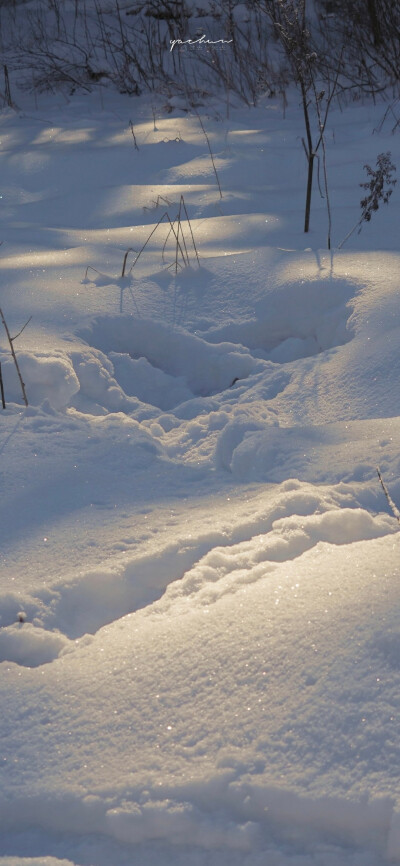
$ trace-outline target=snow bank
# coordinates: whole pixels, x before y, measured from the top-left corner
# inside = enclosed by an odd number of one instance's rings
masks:
[[[9,857],[0,857],[0,862],[1,866],[76,866],[71,860],[62,859],[62,860],[52,856],[36,857],[21,857],[15,856]]]
[[[11,592],[7,590],[1,593],[0,600],[0,628],[17,623],[19,619],[18,615],[20,612],[24,614],[27,620],[31,621],[38,611],[38,605],[37,600],[32,598],[26,591],[21,599],[21,592]]]
[[[233,471],[233,458],[240,446],[243,442],[247,442],[250,437],[252,458],[254,461],[254,438],[257,443],[259,438],[251,435],[260,431],[264,448],[268,449],[269,433],[269,426],[251,418],[239,416],[233,420],[228,421],[218,438],[215,453],[215,457],[216,465],[221,468]],[[271,420],[271,428],[278,426],[277,420],[274,424]],[[273,455],[269,446],[269,456],[273,461]]]
[[[377,483],[376,465],[380,464],[387,479],[397,478],[397,457],[393,449],[393,444],[400,431],[400,424],[397,418],[377,419],[344,423],[322,424],[318,426],[298,426],[278,427],[271,409],[268,419],[258,417],[254,411],[245,417],[240,405],[234,408],[233,416],[217,436],[215,444],[214,461],[217,467],[229,472],[236,480],[279,482],[292,477],[324,484],[328,483],[373,482],[373,488]],[[390,485],[395,498],[398,484],[394,479]],[[253,389],[258,393],[258,385]]]
[[[180,598],[186,606],[189,596],[191,604],[206,606],[226,594],[235,593],[275,571],[275,563],[288,562],[302,556],[304,552],[316,547],[323,549],[323,545],[345,545],[364,540],[376,538],[397,532],[396,520],[384,514],[374,518],[365,510],[342,508],[307,516],[292,515],[274,521],[269,532],[232,546],[215,547],[188,571],[179,583],[172,583],[161,603],[163,608]]]
[[[27,398],[30,404],[40,405],[46,398],[54,408],[59,409],[64,408],[79,390],[79,382],[76,376],[70,359],[62,352],[42,353],[21,351],[17,353],[17,358],[23,380],[26,387]],[[14,362],[9,354],[2,354],[1,356],[6,402],[23,403],[21,387]]]
[[[155,367],[144,357],[133,359],[127,354],[110,352],[109,357],[113,364],[115,377],[125,393],[130,396],[135,396],[141,401],[158,407],[162,410],[166,411],[192,398],[194,393],[188,388],[184,376],[172,376],[157,367]]]
[[[169,605],[161,601],[100,630],[94,638],[40,669],[22,670],[12,665],[2,687],[8,734],[4,741],[2,774],[13,759],[13,790],[0,800],[3,833],[34,826],[47,833],[99,835],[123,846],[150,846],[154,862],[168,863],[174,847],[187,857],[187,846],[194,846],[200,862],[216,864],[231,851],[234,862],[265,862],[269,850],[311,858],[325,866],[340,861],[338,846],[355,848],[361,865],[400,859],[398,840],[400,790],[398,781],[396,705],[400,681],[399,664],[385,658],[374,641],[398,628],[399,590],[399,536],[384,516],[375,521],[364,514],[329,513],[284,521],[290,540],[304,523],[310,535],[340,539],[343,526],[353,519],[348,538],[390,531],[385,536],[338,545],[321,541],[291,561],[275,562],[269,571],[264,550],[269,538],[252,540],[235,550],[214,551],[214,568],[221,567],[223,554],[233,582],[229,591],[210,596],[206,606],[193,603],[182,607],[184,581],[172,584]],[[251,556],[259,573],[253,583],[238,584],[239,574],[249,570]],[[28,765],[22,760],[27,736],[30,744]],[[283,530],[282,521],[271,532]],[[378,571],[383,560],[386,575]]]
[[[303,121],[271,99],[239,114],[231,103],[229,123],[213,120],[215,101],[208,106],[207,130],[224,167],[224,198],[219,204],[197,118],[157,115],[154,126],[147,102],[109,94],[101,87],[102,112],[89,94],[57,104],[43,93],[36,113],[2,113],[3,236],[1,280],[10,322],[20,321],[21,308],[35,313],[16,346],[31,406],[26,411],[4,334],[1,355],[9,407],[1,416],[2,562],[0,605],[1,712],[0,723],[0,850],[6,863],[55,866],[62,857],[80,866],[342,866],[377,866],[400,859],[400,632],[399,533],[375,474],[378,461],[395,500],[399,493],[399,419],[391,417],[400,403],[397,196],[342,251],[317,251],[325,243],[326,205],[315,196],[309,240],[302,235],[304,157],[299,134]],[[357,208],[361,163],[371,161],[369,130],[381,149],[398,150],[398,140],[379,129],[381,107],[352,106],[359,128],[331,104],[332,229],[336,232]],[[157,194],[176,202],[184,193],[204,267],[175,274],[159,273],[161,236],[154,235],[134,268],[138,279],[114,278],[126,249],[144,242],[164,206]],[[101,270],[93,281],[81,278],[89,262]],[[128,110],[135,109],[133,120],[139,151],[133,149]],[[49,351],[35,351],[43,336]]]
[[[11,593],[7,591],[0,594],[1,626],[14,625],[22,606],[29,622],[40,628],[55,629],[72,638],[95,633],[103,626],[127,614],[150,605],[161,598],[160,604],[168,607],[173,599],[203,605],[210,597],[238,591],[247,582],[251,583],[258,579],[263,569],[272,572],[277,562],[294,559],[305,551],[322,542],[337,544],[375,538],[395,531],[397,525],[393,518],[383,514],[374,518],[364,509],[347,507],[352,497],[339,493],[333,496],[329,491],[292,480],[284,484],[275,492],[271,491],[267,501],[261,500],[247,509],[245,518],[235,509],[227,519],[221,510],[220,519],[192,525],[189,530],[183,517],[164,535],[163,542],[151,543],[147,552],[131,554],[125,549],[123,554],[95,567],[81,568],[60,580],[55,576],[45,589],[38,587],[35,592]],[[137,466],[145,465],[147,450],[142,455],[140,430],[137,422],[126,421],[127,430],[138,428],[137,440],[132,436]],[[97,420],[95,424],[110,427],[119,423],[111,416]],[[67,497],[68,489],[64,484],[63,495]],[[32,637],[41,635],[40,629]],[[130,457],[130,466],[135,465]]]
[[[131,803],[108,811],[106,815],[106,826],[110,834],[121,842],[135,844],[150,840],[160,839],[178,845],[190,845],[211,850],[220,848],[247,851],[251,849],[257,835],[257,825],[252,822],[247,822],[243,825],[224,819],[212,817],[206,814],[189,802],[179,802],[167,799],[158,801],[154,800],[142,805]]]
[[[257,361],[242,347],[227,342],[212,346],[204,340],[177,327],[171,328],[159,321],[141,319],[130,316],[99,316],[86,326],[77,332],[80,337],[106,354],[111,352],[128,355],[133,359],[145,358],[152,365],[167,374],[185,381],[191,392],[197,395],[205,395],[221,391],[231,386],[234,380],[246,378],[257,369]]]
[[[252,866],[267,861],[280,866],[319,864],[323,866],[339,866],[344,863],[375,866],[375,856],[397,862],[397,855],[390,843],[399,817],[388,797],[367,798],[351,801],[333,797],[309,798],[298,795],[283,787],[261,786],[255,782],[236,781],[231,770],[219,773],[200,784],[178,786],[176,793],[191,795],[193,801],[173,798],[151,799],[148,791],[141,800],[123,800],[120,805],[108,808],[107,801],[98,796],[73,797],[23,801],[0,805],[4,827],[12,827],[16,808],[22,808],[29,821],[41,824],[42,832],[56,830],[68,835],[75,848],[77,835],[85,829],[92,837],[91,851],[97,862],[107,863],[109,840],[115,840],[123,846],[122,850],[140,854],[141,862],[184,863],[188,858],[200,866],[210,863],[230,862]],[[2,866],[71,866],[71,861],[50,857],[0,857]]]
[[[77,396],[76,405],[80,410],[96,414],[96,407],[105,412],[128,411],[130,404],[114,377],[112,365],[104,355],[94,349],[88,350],[83,349],[79,351],[71,351],[71,358],[79,385],[79,392]]]
[[[64,635],[48,632],[27,622],[23,622],[0,629],[0,662],[9,661],[29,667],[36,667],[50,662],[57,658],[61,651],[69,646],[69,641]]]
[[[211,327],[201,335],[213,343],[228,340],[239,343],[254,350],[264,349],[265,357],[277,363],[285,363],[310,356],[350,341],[353,335],[353,325],[347,323],[351,316],[350,302],[354,299],[355,286],[346,280],[338,278],[321,280],[317,278],[285,283],[272,289],[267,285],[264,298],[255,303],[255,317],[246,321],[227,323]]]
[[[208,389],[217,391],[229,386],[235,378],[248,375],[255,363],[252,357],[228,350],[235,347],[211,348],[207,357],[207,344],[188,334],[183,336],[183,344],[178,350],[179,338],[165,328],[164,346],[157,351],[151,348],[145,350],[150,356],[150,360],[143,356],[135,358],[126,353],[110,351],[108,356],[94,348],[50,353],[19,352],[17,356],[29,403],[35,407],[46,401],[57,410],[72,405],[87,413],[129,411],[138,407],[138,401],[148,403],[166,411],[192,398],[197,388],[197,393],[208,393]],[[21,387],[15,366],[10,354],[5,353],[1,356],[6,402],[23,403]],[[175,362],[171,360],[171,352],[180,356]],[[112,325],[110,329],[110,339],[114,345]],[[157,333],[157,325],[152,325],[153,332]],[[160,342],[157,337],[153,335],[156,343]],[[120,345],[118,336],[115,345]]]

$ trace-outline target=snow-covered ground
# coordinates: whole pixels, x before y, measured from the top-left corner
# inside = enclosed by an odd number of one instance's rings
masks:
[[[107,90],[63,103],[62,97],[21,97],[19,110],[0,112],[0,304],[13,337],[33,317],[14,344],[30,404],[26,409],[4,330],[0,350],[7,409],[1,411],[1,541],[0,626],[1,730],[0,863],[4,866],[310,866],[375,866],[400,859],[400,529],[377,478],[377,464],[394,500],[400,503],[400,375],[399,190],[341,250],[326,250],[327,208],[315,188],[310,234],[302,234],[306,172],[298,98],[293,91],[284,117],[280,101],[264,99],[255,109],[209,104],[201,109],[223,192],[221,200],[205,139],[196,116],[158,102],[155,125],[148,98],[130,99]],[[358,218],[364,162],[374,166],[377,153],[391,151],[394,164],[400,160],[400,139],[378,126],[385,108],[361,103],[331,111],[326,137],[335,248]],[[159,225],[135,264],[135,257],[166,210],[173,220],[183,195],[199,257],[198,264],[186,220],[183,226],[190,266],[175,269],[175,249],[165,221]]]

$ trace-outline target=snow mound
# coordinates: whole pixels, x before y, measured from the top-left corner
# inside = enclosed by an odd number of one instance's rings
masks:
[[[1,866],[76,866],[71,860],[62,859],[62,860],[52,856],[36,857],[0,857],[0,862]]]
[[[62,650],[69,646],[69,640],[60,634],[48,632],[30,623],[25,622],[12,625],[0,629],[0,662],[7,661],[28,667],[36,667],[50,662],[57,658]]]
[[[79,393],[74,396],[73,405],[83,413],[102,414],[109,412],[121,412],[130,413],[138,408],[140,403],[149,404],[166,411],[180,403],[192,398],[193,394],[187,386],[183,377],[174,377],[153,366],[143,357],[134,360],[127,353],[109,352],[108,356],[97,349],[91,347],[71,352],[71,358],[79,385]]]
[[[144,608],[151,614],[155,610],[168,610],[172,603],[202,608],[227,595],[233,595],[274,572],[278,563],[297,559],[314,547],[326,545],[338,546],[377,538],[396,532],[397,524],[393,518],[385,514],[372,517],[365,509],[336,507],[324,497],[295,491],[282,491],[265,516],[256,518],[246,529],[242,526],[201,531],[196,535],[182,533],[175,539],[148,553],[129,557],[125,555],[114,561],[81,572],[37,595],[35,620],[50,629],[56,629],[72,639],[95,633],[102,627]],[[33,610],[36,600],[27,600]],[[41,636],[38,628],[33,636]]]
[[[266,291],[266,297],[255,304],[255,317],[246,321],[229,323],[211,328],[200,335],[212,343],[228,340],[261,352],[263,357],[276,363],[286,363],[314,355],[349,342],[353,335],[353,329],[349,321],[351,314],[349,303],[354,296],[354,286],[343,279],[324,279],[285,284],[278,288]]]
[[[41,827],[51,829],[47,844],[56,849],[58,838],[54,833],[55,827],[70,839],[70,849],[75,850],[81,832],[91,833],[90,862],[105,866],[124,851],[123,863],[139,862],[149,866],[154,863],[202,866],[231,863],[235,866],[263,866],[266,862],[278,866],[374,866],[388,860],[399,861],[395,838],[399,817],[388,797],[367,797],[351,800],[332,796],[306,797],[284,788],[240,779],[229,764],[200,782],[179,786],[166,797],[157,799],[154,791],[146,791],[138,800],[127,797],[110,808],[106,799],[94,795],[27,799],[0,806],[5,827],[17,821],[17,810],[23,810],[27,820],[39,820]],[[72,861],[51,856],[39,857],[7,857],[0,857],[0,866],[75,866]]]
[[[144,356],[134,360],[130,355],[110,351],[109,357],[114,367],[114,374],[119,384],[127,395],[137,397],[140,401],[156,406],[162,410],[167,411],[184,402],[188,401],[193,397],[193,393],[187,385],[184,376],[173,376],[154,366]]]
[[[280,427],[273,423],[272,412],[268,419],[246,417],[238,411],[218,434],[214,454],[215,465],[231,474],[239,481],[256,481],[281,482],[288,478],[296,478],[322,484],[331,483],[376,481],[376,463],[381,463],[388,477],[397,476],[397,457],[391,458],[389,451],[391,443],[397,435],[398,419],[350,422],[346,425],[339,422],[316,425]],[[392,493],[396,496],[396,483],[392,483]],[[261,391],[257,383],[253,391]]]
[[[28,401],[32,405],[40,405],[46,398],[55,409],[60,409],[66,406],[74,395],[79,391],[79,382],[75,373],[70,359],[60,351],[55,351],[51,353],[21,351],[17,353],[17,358],[23,380],[25,384]],[[10,354],[1,353],[1,358],[6,401],[21,403],[22,399],[21,387],[15,365]]]
[[[73,351],[71,358],[79,385],[79,392],[76,396],[75,405],[78,409],[96,414],[96,410],[100,414],[108,412],[128,411],[129,404],[124,393],[113,376],[113,366],[103,354],[94,349]]]
[[[38,612],[38,606],[37,601],[33,600],[27,593],[24,593],[23,601],[20,594],[7,591],[0,594],[0,635],[2,634],[5,626],[14,625],[18,622],[22,606],[24,617],[30,622]]]
[[[4,686],[11,726],[9,753],[22,757],[21,732],[28,731],[33,747],[28,768],[17,767],[13,794],[0,799],[0,815],[4,832],[34,824],[54,834],[101,834],[105,844],[152,846],[153,859],[141,859],[139,848],[129,854],[143,863],[157,862],[157,845],[166,845],[171,862],[183,863],[187,846],[195,845],[199,864],[227,862],[257,864],[275,862],[266,855],[270,848],[303,855],[304,863],[340,864],[340,846],[358,846],[358,863],[368,866],[399,856],[397,801],[387,793],[386,777],[399,781],[387,737],[387,714],[398,693],[398,682],[371,653],[370,607],[374,610],[374,632],[383,635],[398,618],[398,548],[398,536],[358,542],[355,552],[357,569],[348,544],[309,551],[295,562],[277,563],[275,573],[202,609],[192,604],[181,611],[178,600],[169,611],[161,607],[112,625],[84,646],[84,656],[66,652],[61,665],[50,665],[42,679],[33,670],[26,679],[23,710],[16,702],[16,681],[11,679]],[[328,537],[335,537],[334,524],[339,514],[309,515],[308,531],[317,533],[319,521]],[[68,788],[54,797],[60,767],[69,769]],[[364,757],[374,743],[376,762],[365,781]],[[369,535],[373,534],[366,514],[353,517]],[[387,581],[377,574],[377,564],[385,558],[388,566]],[[172,682],[181,699],[179,704],[171,701]],[[57,713],[57,735],[47,720]],[[110,697],[106,713],[104,705],[104,687]],[[103,653],[106,641],[111,650],[107,659]],[[167,765],[161,780],[160,762]],[[81,699],[87,700],[82,718]],[[109,751],[104,761],[104,741]],[[386,700],[376,701],[379,691]],[[80,712],[64,712],[71,706]],[[381,531],[385,518],[378,518]]]
[[[211,850],[221,848],[233,849],[246,851],[251,850],[258,826],[251,822],[243,824],[215,819],[203,813],[191,803],[169,800],[152,801],[141,806],[135,803],[127,803],[122,806],[108,811],[106,815],[106,826],[110,834],[121,842],[135,844],[148,840],[160,839],[172,841],[174,845],[190,845]]]
[[[297,559],[310,549],[317,547],[322,550],[324,545],[340,546],[381,537],[397,532],[397,525],[394,519],[386,515],[381,515],[375,518],[363,509],[344,508],[331,510],[324,513],[301,516],[295,514],[274,521],[270,532],[232,546],[215,547],[186,574],[180,582],[173,583],[167,590],[164,604],[181,599],[186,604],[188,597],[199,606],[212,604],[225,595],[231,595],[264,578],[275,570],[275,564]]]
[[[233,471],[233,458],[242,443],[250,440],[252,444],[254,439],[254,434],[258,434],[255,441],[258,441],[258,436],[262,437],[263,444],[270,441],[269,432],[269,426],[273,427],[278,426],[278,422],[272,423],[267,425],[259,421],[249,418],[239,416],[228,422],[218,437],[215,454],[216,467],[225,469],[229,471]]]
[[[147,401],[166,409],[193,396],[205,396],[220,392],[228,388],[238,379],[244,379],[257,370],[259,364],[245,348],[226,342],[214,345],[177,327],[172,328],[159,321],[120,316],[100,316],[78,331],[78,336],[107,355],[112,359],[115,377],[127,393],[140,399],[145,393]]]

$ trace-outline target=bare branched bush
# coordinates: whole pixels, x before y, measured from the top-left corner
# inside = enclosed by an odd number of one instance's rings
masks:
[[[30,0],[29,4],[5,0],[0,5],[0,46],[5,64],[12,75],[18,74],[18,83],[30,90],[61,90],[68,96],[79,88],[88,91],[111,82],[120,92],[135,95],[146,90],[167,95],[174,93],[187,97],[190,105],[200,105],[211,93],[224,92],[229,115],[232,94],[250,105],[256,103],[261,94],[283,94],[290,81],[303,82],[308,103],[311,81],[335,81],[340,57],[340,76],[335,89],[351,94],[360,90],[377,95],[389,85],[400,92],[400,6],[392,0],[355,0],[350,4],[342,0],[314,0],[313,5],[300,0],[207,0],[204,17],[201,8],[186,0],[85,0],[67,4],[60,0]],[[183,43],[205,32],[210,42],[223,40],[226,44],[202,45],[200,51],[185,44],[171,52],[171,41],[179,39]],[[310,175],[314,161],[306,133]]]
[[[331,214],[328,189],[325,132],[328,116],[332,101],[337,91],[339,80],[339,60],[334,74],[328,74],[325,78],[321,78],[321,67],[317,44],[307,21],[305,0],[275,0],[271,3],[267,0],[259,0],[259,6],[274,27],[276,38],[282,50],[290,77],[299,89],[305,129],[305,136],[302,141],[307,163],[306,196],[304,218],[304,233],[308,232],[310,227],[311,205],[315,162],[319,159],[318,152],[322,149],[324,183],[328,217],[327,247],[331,247]]]
[[[396,167],[391,161],[391,152],[386,152],[378,155],[376,163],[376,169],[374,170],[368,165],[363,165],[370,180],[359,184],[367,193],[360,203],[361,209],[361,217],[339,245],[337,249],[340,249],[357,228],[360,234],[364,222],[370,222],[373,213],[377,211],[382,203],[387,204],[392,194],[397,181],[393,176],[396,171]]]
[[[228,98],[231,91],[250,105],[258,99],[260,71],[264,80],[269,77],[268,50],[270,35],[255,4],[248,3],[247,12],[243,15],[243,5],[236,0],[224,0],[211,6],[211,15],[207,14],[207,39],[223,44],[208,47],[205,43],[198,51],[185,45],[179,50],[171,51],[171,41],[179,39],[184,43],[190,36],[194,42],[199,33],[198,10],[184,0],[134,0],[128,7],[119,0],[92,0],[82,3],[75,2],[73,15],[60,0],[36,0],[22,13],[12,7],[0,8],[0,35],[6,34],[5,56],[10,70],[18,73],[18,84],[30,90],[63,90],[67,96],[79,89],[89,91],[110,81],[122,92],[134,95],[146,89],[165,94],[178,93],[189,97],[190,102],[199,104],[210,94],[222,89]]]
[[[388,87],[392,87],[398,94],[400,82],[400,5],[392,0],[352,0],[351,4],[343,0],[317,0],[321,24],[320,35],[331,56],[340,45],[343,53],[341,73],[343,77],[353,89],[375,95],[383,92]]]

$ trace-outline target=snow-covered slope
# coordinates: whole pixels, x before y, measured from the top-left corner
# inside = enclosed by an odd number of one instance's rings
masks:
[[[156,130],[150,106],[106,91],[59,106],[54,98],[40,97],[37,109],[1,112],[1,307],[13,336],[33,317],[14,344],[30,405],[24,409],[19,381],[4,332],[0,348],[6,403],[1,415],[1,483],[0,671],[2,710],[0,863],[15,866],[166,864],[273,866],[374,866],[400,858],[399,707],[399,529],[376,475],[377,463],[395,501],[400,501],[398,192],[342,250],[326,251],[326,205],[315,192],[310,235],[301,234],[305,178],[300,118],[294,93],[285,119],[278,103],[267,100],[256,109],[233,108],[228,120],[203,107],[223,192],[220,200],[205,140],[196,116],[157,109]],[[390,147],[395,163],[399,141],[383,131],[372,136],[382,109],[358,104],[349,113],[332,110],[328,162],[336,246],[356,220],[363,164]],[[175,218],[183,194],[200,262],[186,221],[182,223],[190,266],[175,268],[176,252],[163,212]],[[132,119],[139,150],[134,148],[128,120]]]

